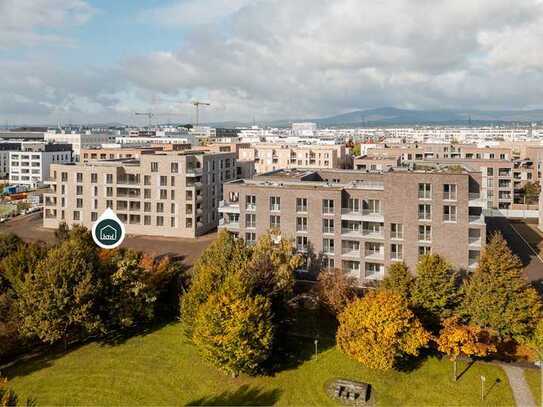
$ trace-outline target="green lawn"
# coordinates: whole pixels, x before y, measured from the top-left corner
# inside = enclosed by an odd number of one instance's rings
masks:
[[[324,393],[324,385],[329,379],[337,377],[348,378],[369,382],[374,386],[376,402],[380,405],[513,405],[512,395],[504,373],[499,367],[475,363],[456,384],[450,381],[451,363],[432,358],[410,373],[391,372],[383,373],[364,368],[344,356],[335,348],[324,349],[317,359],[309,358],[313,345],[312,340],[297,341],[298,359],[289,360],[291,366],[271,377],[244,377],[232,378],[219,372],[201,359],[194,348],[182,337],[180,324],[170,324],[144,336],[136,336],[118,345],[88,344],[59,357],[49,356],[19,364],[3,372],[10,380],[11,387],[23,398],[29,397],[39,405],[149,405],[228,404],[335,405]],[[483,404],[480,400],[480,375],[486,375],[488,394]],[[459,373],[466,366],[459,363]],[[497,378],[501,381],[493,386]]]
[[[524,369],[526,379],[531,390],[534,398],[534,399],[539,407],[541,404],[541,374],[539,370],[535,369]]]

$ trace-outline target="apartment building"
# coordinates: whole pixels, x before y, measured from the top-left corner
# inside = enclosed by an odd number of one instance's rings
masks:
[[[10,151],[21,151],[21,142],[0,142],[0,179],[6,179],[9,177]]]
[[[81,132],[74,132],[62,130],[49,130],[44,135],[44,141],[50,143],[70,144],[72,146],[73,154],[73,161],[79,161],[81,149],[100,146],[101,144],[114,142],[115,138],[115,134],[106,131],[98,132],[85,131]]]
[[[237,180],[224,184],[224,200],[219,209],[221,216],[220,226],[249,242],[254,242],[260,236],[273,229],[280,230],[282,237],[294,239],[297,249],[311,258],[316,256],[324,266],[341,268],[363,282],[382,279],[388,266],[395,261],[404,261],[413,271],[420,255],[432,252],[441,254],[457,267],[468,269],[475,267],[486,238],[486,228],[480,196],[482,174],[469,172],[392,170],[385,172],[366,172],[347,170],[280,170],[257,176],[250,180]]]
[[[22,142],[20,151],[9,151],[9,183],[16,184],[27,185],[33,187],[41,186],[49,176],[50,172],[50,166],[55,163],[70,163],[72,160],[72,148],[70,144],[48,144],[41,142]]]
[[[195,237],[206,233],[218,226],[218,207],[223,195],[222,188],[223,183],[235,179],[237,175],[235,154],[227,152],[215,153],[208,153],[200,151],[161,151],[141,155],[138,159],[133,158],[91,161],[72,165],[51,165],[50,192],[45,194],[44,228],[57,228],[63,221],[69,225],[80,224],[89,228],[107,207],[113,209],[124,225],[128,234],[180,237]]]
[[[142,154],[146,154],[163,151],[175,151],[190,150],[191,148],[190,144],[164,144],[140,146],[129,144],[104,144],[100,147],[96,148],[87,148],[81,149],[81,162],[87,162],[93,160],[131,159],[130,158],[139,159]]]
[[[385,171],[391,168],[396,168],[400,166],[401,162],[399,157],[389,156],[361,156],[354,158],[353,166],[355,170],[372,171]]]
[[[272,171],[279,169],[296,168],[323,168],[338,169],[347,168],[350,164],[350,156],[347,154],[345,145],[341,144],[323,145],[300,145],[278,144],[252,144],[251,147],[239,149],[239,156],[240,160],[255,161],[255,169],[257,174]]]

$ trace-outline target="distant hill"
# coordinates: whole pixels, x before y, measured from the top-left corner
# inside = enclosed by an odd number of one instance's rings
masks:
[[[351,127],[358,126],[428,125],[433,124],[440,125],[467,125],[471,119],[472,125],[497,124],[505,124],[515,122],[543,122],[543,109],[533,110],[488,111],[478,110],[411,110],[388,107],[362,110],[321,118],[309,118],[287,119],[259,122],[261,126],[287,127],[293,122],[300,122],[305,121],[318,123],[321,127],[342,125]],[[210,123],[211,126],[224,127],[247,126],[252,123],[230,122]]]

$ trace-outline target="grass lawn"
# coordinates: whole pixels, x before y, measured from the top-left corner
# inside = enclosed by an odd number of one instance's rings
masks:
[[[30,398],[40,405],[183,405],[187,404],[304,405],[336,405],[325,395],[324,386],[329,379],[338,377],[354,379],[372,383],[377,405],[513,405],[512,395],[504,372],[497,366],[474,364],[456,384],[450,381],[452,365],[448,361],[431,358],[423,362],[417,369],[407,373],[393,371],[384,373],[367,369],[344,356],[334,347],[322,351],[316,360],[310,356],[313,351],[313,340],[293,339],[297,351],[285,369],[271,377],[244,377],[232,378],[221,373],[201,359],[194,348],[181,334],[181,324],[173,323],[141,336],[136,336],[116,345],[97,343],[86,344],[64,355],[52,355],[20,363],[2,372],[10,379],[10,385],[22,399]],[[486,375],[488,393],[484,402],[480,400],[480,375]],[[459,363],[459,373],[466,366]],[[498,378],[501,382],[493,385]]]
[[[531,390],[534,398],[534,399],[539,407],[541,404],[541,372],[537,369],[524,369],[526,379]]]

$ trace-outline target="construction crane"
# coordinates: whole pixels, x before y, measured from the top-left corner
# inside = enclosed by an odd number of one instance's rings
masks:
[[[170,116],[173,115],[168,113],[164,113],[144,112],[135,112],[134,114],[138,116],[146,116],[148,119],[148,127],[151,127],[152,118],[156,116]]]
[[[199,107],[202,106],[210,106],[210,103],[197,101],[192,101],[192,103],[195,107],[195,114],[196,112],[195,121],[195,127],[198,127],[199,125]]]

